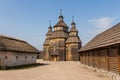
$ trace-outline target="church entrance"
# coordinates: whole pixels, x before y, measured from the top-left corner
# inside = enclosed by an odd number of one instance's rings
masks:
[[[55,50],[51,52],[50,56],[50,60],[53,61],[59,61],[59,54],[57,50]]]
[[[58,61],[59,60],[59,56],[57,55],[52,55],[51,58],[52,61]]]

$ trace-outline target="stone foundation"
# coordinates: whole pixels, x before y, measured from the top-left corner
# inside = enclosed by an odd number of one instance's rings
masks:
[[[82,67],[84,67],[88,69],[92,70],[101,74],[104,76],[110,77],[112,80],[120,80],[120,78],[119,74],[118,74],[111,72],[106,71],[102,69],[94,68],[92,66],[88,66],[80,63]]]

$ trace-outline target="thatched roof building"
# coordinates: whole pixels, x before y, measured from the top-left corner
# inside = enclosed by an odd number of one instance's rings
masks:
[[[40,53],[36,48],[26,42],[22,40],[17,39],[10,37],[2,35],[0,35],[0,68],[6,68],[10,67],[17,66],[25,65],[34,64],[36,63],[37,55],[38,54]]]
[[[17,39],[10,37],[2,35],[0,35],[0,51],[14,51],[21,52],[34,53],[39,53],[39,51],[34,47],[26,42],[22,40]]]

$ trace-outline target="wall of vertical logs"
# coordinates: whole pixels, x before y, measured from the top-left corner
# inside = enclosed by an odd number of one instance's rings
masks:
[[[114,44],[116,45],[112,45],[108,46],[95,49],[84,51],[79,52],[80,56],[80,60],[81,64],[82,64],[93,67],[94,68],[100,69],[111,72],[115,73],[120,74],[120,44]]]

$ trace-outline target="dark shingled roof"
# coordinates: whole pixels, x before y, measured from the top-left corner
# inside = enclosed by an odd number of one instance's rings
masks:
[[[61,20],[59,21],[58,22],[54,27],[59,27],[60,26],[64,27],[68,27],[66,23],[65,25],[65,22]]]
[[[52,26],[50,25],[48,29],[48,31],[46,35],[51,35],[52,33]]]
[[[71,30],[70,28],[70,32],[78,32],[77,28],[76,27],[75,23],[70,24],[72,25]]]
[[[73,27],[69,30],[73,32],[77,32],[79,31],[75,28],[77,27]]]
[[[39,53],[39,51],[37,49],[26,42],[21,40],[10,37],[2,35],[0,35],[0,51],[13,51],[22,52],[35,53]]]
[[[46,46],[44,45],[49,45],[49,40],[47,39],[46,38],[43,45]]]
[[[52,34],[52,30],[49,29],[46,35],[47,37],[45,40],[43,45],[49,45],[49,39],[50,39]]]
[[[66,39],[66,43],[77,43],[81,42],[81,41],[78,35],[72,36],[69,35],[67,41]],[[75,23],[72,23],[72,26],[69,33],[74,32],[78,33],[78,31],[75,25]]]
[[[49,29],[46,35],[51,35],[52,33],[51,29],[50,31]]]
[[[120,23],[107,30],[99,34],[89,42],[82,48],[78,51],[84,51],[97,48],[102,47],[108,46],[111,45],[120,43]]]

